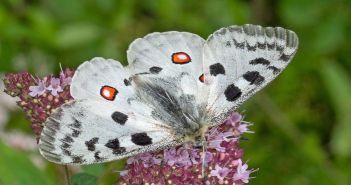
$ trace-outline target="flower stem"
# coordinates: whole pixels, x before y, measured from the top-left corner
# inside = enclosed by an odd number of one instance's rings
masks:
[[[66,165],[64,165],[65,177],[66,177],[65,181],[66,179],[66,185],[71,185],[71,178],[68,166]]]

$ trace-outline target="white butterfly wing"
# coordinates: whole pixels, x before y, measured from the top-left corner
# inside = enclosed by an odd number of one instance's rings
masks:
[[[218,30],[208,38],[204,48],[204,66],[205,80],[210,86],[207,109],[211,113],[214,123],[219,122],[225,118],[228,114],[239,106],[243,102],[270,82],[286,67],[296,52],[298,45],[298,38],[294,32],[278,27],[274,28],[251,25],[245,25],[243,26],[232,26]]]
[[[205,40],[198,35],[186,32],[182,32],[170,31],[172,32],[154,33],[149,34],[142,38],[136,39],[129,47],[127,52],[129,64],[129,68],[133,74],[149,74],[142,77],[145,78],[161,78],[180,82],[179,86],[184,94],[192,95],[196,97],[196,104],[205,103],[207,99],[206,97],[207,91],[203,91],[204,83],[200,80],[203,73],[203,48]]]
[[[85,164],[105,162],[122,158],[147,151],[152,151],[175,145],[173,136],[165,129],[145,120],[143,116],[129,112],[122,107],[117,107],[103,101],[87,100],[78,100],[65,104],[56,110],[48,119],[42,132],[39,146],[41,154],[50,161],[57,163],[68,164]]]
[[[112,59],[107,59],[96,57],[91,60],[84,63],[79,66],[76,71],[72,79],[72,83],[70,89],[71,96],[75,99],[91,99],[105,101],[107,100],[99,93],[101,91],[101,87],[106,86],[111,86],[117,90],[118,96],[115,96],[116,100],[108,101],[112,103],[116,101],[120,102],[121,101],[126,102],[130,98],[134,96],[133,87],[129,85],[128,79],[130,75],[128,70],[123,67],[121,63]]]
[[[58,163],[84,164],[108,161],[121,158],[145,151],[153,150],[172,143],[174,139],[168,126],[160,121],[153,119],[152,115],[153,109],[141,101],[135,94],[135,89],[128,80],[129,74],[118,61],[95,58],[93,60],[83,63],[77,70],[73,78],[71,88],[71,93],[75,100],[64,105],[56,110],[46,121],[39,143],[40,152],[49,160]]]

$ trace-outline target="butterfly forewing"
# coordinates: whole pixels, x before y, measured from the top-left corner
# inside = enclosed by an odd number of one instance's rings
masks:
[[[213,123],[217,124],[227,116],[232,111],[238,107],[239,105],[265,86],[276,77],[288,64],[296,52],[298,44],[297,35],[293,32],[279,27],[275,28],[249,25],[243,26],[233,26],[221,29],[217,31],[208,38],[204,48],[204,67],[205,79],[210,86],[207,110],[213,113]]]

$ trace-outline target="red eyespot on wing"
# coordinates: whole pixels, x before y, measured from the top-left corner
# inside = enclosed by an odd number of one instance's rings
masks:
[[[191,58],[190,57],[187,53],[183,52],[176,52],[178,53],[173,53],[172,56],[172,62],[176,64],[185,64],[191,62]]]
[[[205,79],[204,74],[202,74],[199,76],[199,80],[203,83]]]
[[[107,100],[112,101],[114,100],[118,92],[114,87],[108,86],[106,85],[102,87],[100,91],[100,95]]]

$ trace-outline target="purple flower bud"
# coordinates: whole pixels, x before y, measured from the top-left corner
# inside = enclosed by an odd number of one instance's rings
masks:
[[[59,93],[63,91],[63,88],[61,86],[61,82],[59,78],[53,78],[55,77],[51,78],[51,81],[49,87],[47,87],[47,90],[51,91],[51,94],[54,96],[58,96],[58,92]]]
[[[65,87],[61,87],[61,78],[56,78],[51,75],[49,75],[41,79],[36,82],[30,73],[26,72],[10,74],[12,73],[5,74],[4,82],[5,88],[5,92],[10,95],[14,97],[18,97],[20,99],[17,103],[25,112],[28,119],[32,122],[31,127],[34,134],[39,138],[42,128],[42,126],[46,119],[52,112],[54,110],[65,102],[73,99],[70,94],[69,85]],[[69,69],[65,69],[60,76],[64,76],[65,79],[73,77],[74,71]],[[47,90],[51,90],[51,94],[48,95]]]
[[[34,86],[30,86],[29,89],[30,92],[29,93],[30,96],[34,97],[43,95],[46,90],[46,88],[45,83],[41,80],[39,80],[38,85]]]
[[[214,176],[221,180],[222,180],[229,174],[230,170],[230,169],[225,167],[221,167],[217,164],[216,163],[215,170],[212,170],[210,174],[212,176]]]
[[[145,154],[138,155],[138,157],[132,157],[127,160],[126,172],[124,171],[117,184],[158,184],[162,185],[169,184],[212,184],[216,185],[223,184],[236,184],[241,185],[248,182],[252,170],[247,170],[247,165],[240,164],[243,153],[243,149],[239,148],[239,141],[238,139],[243,132],[238,132],[241,121],[241,116],[234,114],[226,120],[225,123],[215,128],[210,128],[206,135],[208,143],[207,149],[205,155],[201,149],[194,148],[192,145],[188,144],[167,149],[157,152],[149,152]],[[202,173],[204,167],[205,177],[203,180]],[[229,119],[232,124],[227,124]],[[205,165],[202,165],[204,156],[204,161]],[[152,161],[157,158],[157,162]],[[232,116],[235,115],[235,120]]]
[[[236,174],[235,172],[233,179],[234,177],[234,181],[240,181],[244,183],[248,183],[249,181],[250,175],[252,172],[252,170],[247,170],[249,165],[245,164],[243,166],[241,158],[240,160],[239,158],[237,161],[237,167]]]

